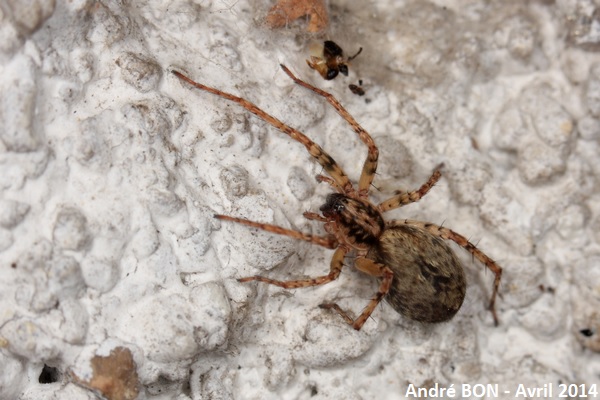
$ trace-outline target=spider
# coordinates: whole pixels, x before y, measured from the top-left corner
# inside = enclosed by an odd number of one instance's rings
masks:
[[[485,265],[495,276],[489,307],[496,326],[499,321],[494,307],[503,269],[463,236],[447,228],[427,222],[408,220],[384,220],[383,213],[420,200],[441,178],[440,165],[419,189],[405,193],[400,193],[378,204],[369,201],[369,191],[376,172],[379,151],[372,138],[346,110],[334,96],[297,78],[285,65],[280,66],[295,83],[325,98],[348,123],[369,150],[356,188],[347,175],[328,153],[304,134],[280,121],[245,99],[196,82],[176,70],[171,71],[178,78],[197,88],[234,102],[302,144],[329,176],[317,175],[317,181],[330,185],[335,192],[328,195],[319,212],[304,212],[304,218],[324,223],[325,236],[313,235],[277,226],[225,215],[215,214],[215,218],[240,224],[315,244],[330,249],[335,249],[331,260],[329,274],[318,277],[288,281],[281,281],[261,276],[241,277],[238,282],[258,281],[287,289],[312,287],[329,283],[337,279],[341,273],[346,255],[352,251],[355,256],[354,267],[380,280],[379,290],[356,319],[335,303],[320,304],[321,308],[335,311],[356,330],[360,330],[380,302],[385,298],[397,312],[413,320],[428,323],[436,323],[450,320],[460,308],[465,297],[466,283],[463,266],[445,240],[453,241]]]

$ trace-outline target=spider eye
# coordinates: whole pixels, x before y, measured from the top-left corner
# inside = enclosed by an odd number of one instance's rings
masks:
[[[345,197],[342,195],[335,193],[328,196],[324,205],[319,208],[323,213],[324,216],[328,217],[332,217],[340,214],[344,212],[346,206],[344,201]]]

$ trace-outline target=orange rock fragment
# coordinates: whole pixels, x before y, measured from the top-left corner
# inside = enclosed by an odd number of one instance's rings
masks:
[[[116,347],[111,352],[109,356],[96,356],[91,359],[91,363],[93,371],[93,378],[89,381],[83,381],[74,374],[72,375],[76,383],[100,393],[107,399],[112,400],[133,400],[137,398],[139,394],[139,379],[137,373],[136,366],[131,351],[124,347]]]
[[[270,28],[280,28],[297,19],[305,16],[309,16],[309,23],[307,27],[307,31],[313,33],[324,31],[328,25],[328,12],[325,4],[325,0],[279,0],[271,9],[267,15],[266,21]]]

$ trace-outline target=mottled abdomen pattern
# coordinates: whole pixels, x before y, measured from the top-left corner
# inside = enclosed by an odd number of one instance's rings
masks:
[[[367,257],[390,268],[394,275],[391,288],[386,298],[393,308],[406,317],[417,321],[430,323],[443,322],[451,319],[461,307],[466,293],[466,282],[463,268],[452,250],[442,239],[414,226],[403,225],[393,221],[389,225],[395,225],[385,229],[377,245],[370,250]]]

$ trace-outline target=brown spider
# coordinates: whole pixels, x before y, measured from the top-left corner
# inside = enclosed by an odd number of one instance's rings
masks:
[[[368,148],[368,153],[358,184],[358,189],[354,187],[345,173],[328,153],[302,133],[278,120],[247,100],[195,82],[178,71],[171,71],[180,79],[196,87],[236,103],[305,146],[307,150],[330,176],[317,175],[317,181],[329,184],[336,192],[328,195],[325,204],[320,207],[321,214],[309,212],[303,214],[307,219],[323,222],[326,235],[318,236],[287,229],[277,226],[224,215],[214,215],[217,219],[230,221],[316,244],[329,249],[335,249],[328,274],[320,277],[289,281],[280,281],[260,276],[241,278],[240,282],[258,281],[289,289],[322,285],[337,279],[341,272],[346,254],[352,251],[356,252],[354,266],[359,270],[381,280],[379,290],[359,316],[355,320],[335,303],[321,304],[321,308],[334,310],[356,330],[360,329],[384,297],[396,311],[413,320],[430,323],[447,321],[455,315],[463,303],[466,290],[466,282],[463,268],[459,260],[444,239],[453,241],[470,253],[494,273],[495,279],[489,307],[496,325],[498,321],[495,309],[495,301],[500,282],[502,270],[494,261],[478,249],[463,236],[447,228],[430,223],[410,220],[383,220],[383,213],[420,200],[442,176],[439,167],[419,189],[411,192],[398,194],[378,204],[371,203],[368,198],[378,161],[378,149],[371,137],[344,108],[334,96],[299,79],[285,65],[280,66],[295,83],[325,98],[349,124]]]

